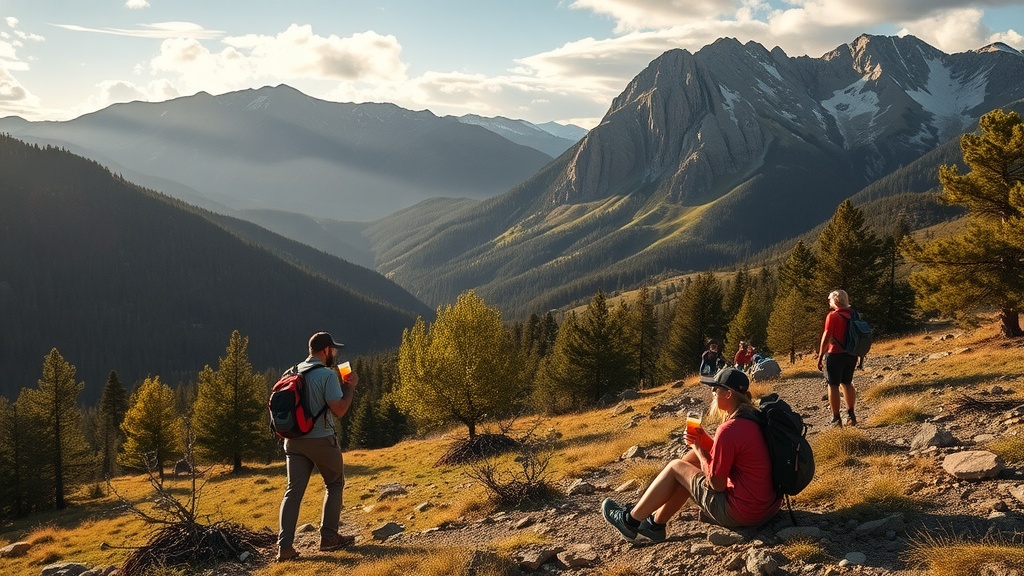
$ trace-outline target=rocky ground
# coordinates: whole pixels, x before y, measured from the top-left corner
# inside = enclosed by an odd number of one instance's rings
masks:
[[[620,502],[635,501],[638,495],[634,489],[616,493],[627,458],[578,480],[575,493],[543,508],[502,512],[480,521],[422,532],[393,535],[385,542],[410,546],[468,546],[485,551],[490,542],[503,540],[520,531],[537,531],[549,542],[520,555],[521,564],[542,572],[565,574],[624,573],[627,566],[649,575],[700,574],[709,576],[752,573],[799,574],[889,574],[919,576],[926,573],[905,559],[909,543],[923,534],[1010,537],[1024,533],[1024,462],[1010,463],[994,477],[976,480],[959,479],[943,469],[942,464],[951,453],[980,449],[979,443],[1005,432],[1007,419],[1021,421],[1020,412],[1004,407],[1012,389],[1024,387],[1024,374],[1005,375],[1001,384],[981,383],[972,396],[992,404],[966,406],[952,402],[942,406],[932,422],[939,432],[932,432],[932,444],[939,435],[953,446],[920,448],[911,445],[929,422],[876,428],[867,425],[873,410],[872,402],[861,400],[858,405],[859,426],[875,446],[885,446],[885,451],[909,462],[912,453],[935,459],[936,465],[931,472],[908,467],[908,492],[920,502],[920,509],[905,511],[878,509],[854,512],[820,509],[795,501],[796,528],[784,510],[765,526],[737,533],[716,528],[699,521],[694,510],[684,510],[669,526],[669,539],[663,543],[629,543],[604,522],[599,511],[600,501],[609,496]],[[828,428],[830,415],[824,400],[825,389],[821,376],[780,379],[773,388],[804,417],[812,436]],[[927,368],[929,354],[900,356],[872,356],[854,378],[861,393],[875,385]],[[694,407],[706,408],[709,395],[701,386],[673,390],[660,401],[662,413],[641,414],[626,412],[613,416],[627,422],[650,417],[674,417]],[[815,562],[789,560],[783,552],[785,542],[795,537],[817,541],[826,554]],[[660,463],[685,449],[678,440],[670,440],[664,445],[647,449],[644,457]],[[952,341],[944,354],[958,353]]]

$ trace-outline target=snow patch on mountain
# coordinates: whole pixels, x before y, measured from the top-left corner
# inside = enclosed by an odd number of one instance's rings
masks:
[[[821,106],[827,110],[836,119],[839,130],[848,148],[866,141],[871,136],[867,132],[872,126],[875,118],[880,112],[878,95],[875,91],[865,88],[870,76],[865,76],[847,87],[834,92],[832,97],[821,102]]]
[[[953,136],[972,123],[973,119],[968,112],[984,102],[988,80],[987,69],[978,72],[965,81],[957,77],[940,59],[925,59],[929,69],[927,81],[921,90],[908,90],[907,94],[933,116],[940,131],[939,139],[945,139]]]
[[[729,89],[723,85],[719,85],[719,88],[724,100],[723,107],[728,112],[733,123],[738,125],[738,120],[735,111],[736,103],[742,100],[742,95],[739,93]]]

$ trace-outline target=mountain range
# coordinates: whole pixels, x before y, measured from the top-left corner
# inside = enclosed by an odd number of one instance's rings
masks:
[[[64,123],[30,123],[14,118],[0,119],[0,131],[45,147],[17,153],[35,160],[4,164],[3,195],[25,193],[31,212],[5,197],[0,238],[0,313],[19,320],[4,330],[1,359],[28,358],[17,385],[37,372],[48,345],[64,348],[86,342],[69,360],[97,356],[88,374],[116,367],[115,358],[128,358],[130,378],[144,369],[164,374],[172,367],[139,362],[139,341],[161,332],[160,348],[187,341],[188,362],[175,364],[180,375],[217,358],[233,328],[260,335],[256,366],[280,366],[300,352],[293,342],[310,329],[309,311],[293,307],[313,285],[328,306],[328,328],[348,317],[359,318],[340,335],[375,351],[393,346],[410,320],[472,288],[512,318],[560,307],[603,290],[634,286],[656,275],[737,265],[805,236],[830,217],[839,203],[851,196],[884,226],[902,211],[916,228],[950,216],[934,204],[937,165],[958,161],[957,138],[993,107],[1024,108],[1024,55],[1002,44],[948,55],[913,37],[863,36],[818,58],[788,56],[781,50],[724,38],[697,51],[671,50],[648,64],[615,99],[600,124],[572,143],[572,134],[508,119],[438,117],[385,104],[335,104],[316,100],[284,86],[212,96],[203,94],[167,102],[122,104]],[[73,318],[81,330],[32,321],[38,308]],[[104,347],[103,340],[121,331],[136,344]],[[108,167],[116,176],[88,162],[44,145],[60,146]],[[134,222],[135,196],[146,198],[145,220]],[[140,321],[139,312],[150,307],[161,309],[159,320]],[[290,331],[262,340],[267,331],[291,322]],[[102,297],[105,276],[115,278],[110,298]],[[137,182],[200,208],[128,184]],[[386,215],[358,222],[355,213]],[[48,224],[46,209],[61,216]],[[192,276],[218,279],[207,285]]]
[[[111,369],[129,386],[152,374],[171,384],[193,380],[205,364],[216,367],[234,329],[250,340],[248,353],[255,370],[282,370],[306,357],[309,335],[324,329],[346,344],[345,359],[398,347],[402,331],[418,316],[430,318],[432,311],[400,287],[375,272],[266,231],[250,223],[199,209],[125,181],[96,163],[53,147],[37,147],[0,135],[0,374],[0,395],[10,399],[42,377],[43,358],[54,347],[77,369],[76,379],[87,384],[79,401],[94,405]]]

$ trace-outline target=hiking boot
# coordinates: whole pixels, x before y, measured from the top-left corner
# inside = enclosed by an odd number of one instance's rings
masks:
[[[652,517],[648,517],[641,522],[637,531],[640,535],[644,536],[653,542],[663,542],[666,538],[666,530],[663,524],[660,528],[654,526]]]
[[[637,530],[626,524],[626,517],[629,512],[629,508],[620,506],[610,498],[606,498],[602,503],[602,513],[606,521],[618,530],[624,538],[632,542],[637,538]]]
[[[837,414],[835,415],[834,415],[830,423],[830,426],[840,428],[844,425],[843,424],[841,417]]]
[[[321,536],[319,551],[331,551],[353,545],[356,537],[348,535],[335,534],[333,535]]]
[[[295,548],[290,546],[284,548],[280,548],[276,556],[276,562],[282,562],[288,561],[299,557],[299,554]]]
[[[854,409],[848,409],[847,413],[848,415],[846,424],[852,426],[857,426],[857,419],[855,415]]]

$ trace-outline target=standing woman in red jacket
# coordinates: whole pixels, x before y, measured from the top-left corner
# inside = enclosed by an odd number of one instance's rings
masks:
[[[817,368],[824,371],[825,377],[828,387],[828,400],[832,415],[831,424],[840,428],[843,424],[840,414],[840,406],[839,389],[841,385],[847,408],[847,425],[857,425],[855,413],[856,392],[853,383],[853,376],[857,361],[857,357],[845,352],[847,328],[852,312],[848,294],[842,289],[831,291],[827,298],[831,309],[825,319],[824,328],[820,342]]]

